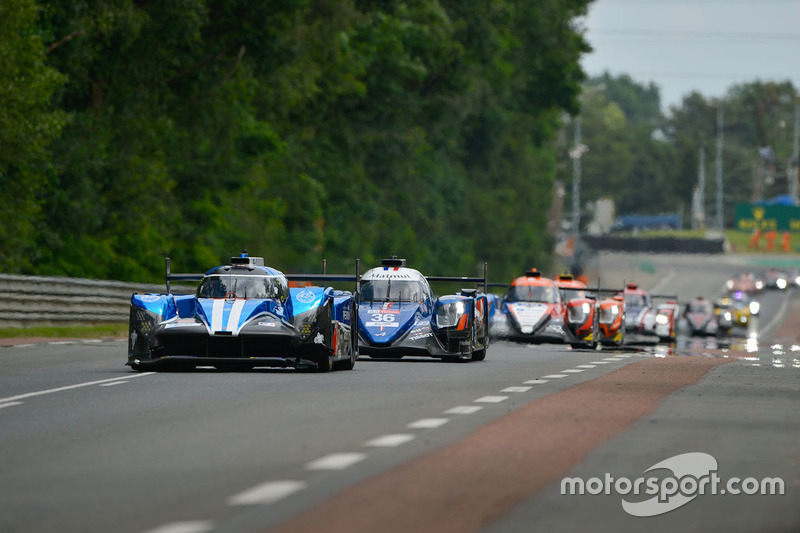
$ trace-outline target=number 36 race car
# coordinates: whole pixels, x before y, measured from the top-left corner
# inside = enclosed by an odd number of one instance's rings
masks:
[[[129,329],[128,364],[135,370],[192,369],[198,366],[213,366],[219,369],[247,369],[264,366],[292,367],[326,372],[334,368],[352,370],[358,355],[357,335],[351,334],[353,317],[357,316],[357,302],[350,292],[321,287],[289,288],[289,281],[358,281],[358,267],[355,276],[317,275],[289,275],[265,266],[262,258],[243,255],[231,259],[231,265],[217,267],[204,274],[171,274],[167,258],[167,294],[132,294]],[[201,280],[195,295],[175,295],[170,293],[170,280]]]
[[[358,316],[360,340],[360,353],[378,358],[400,358],[404,356],[420,356],[440,358],[446,360],[484,360],[488,344],[488,320],[486,295],[474,289],[462,289],[458,294],[435,297],[428,282],[447,282],[480,283],[486,286],[486,265],[484,265],[484,278],[454,277],[426,277],[416,270],[405,267],[405,260],[393,257],[382,261],[382,266],[368,270],[362,278]]]

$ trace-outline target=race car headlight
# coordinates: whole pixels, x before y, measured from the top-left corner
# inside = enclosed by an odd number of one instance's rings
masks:
[[[786,279],[780,278],[776,280],[776,284],[779,289],[785,289],[787,286],[787,281],[785,280]]]
[[[584,302],[581,306],[581,308],[584,314],[589,314],[591,307],[589,303],[588,302]]]
[[[753,301],[749,303],[749,309],[751,314],[758,314],[759,310],[760,310],[760,306],[759,302]]]
[[[756,289],[760,290],[763,289],[764,284],[763,281],[759,280],[755,282],[755,285]],[[798,279],[800,279],[799,277]]]
[[[732,280],[728,280],[726,283],[726,286],[728,290],[732,290],[734,286],[734,282]]]
[[[453,302],[447,303],[439,307],[437,313],[437,323],[438,327],[443,328],[456,326],[461,316],[463,315],[465,306],[461,300],[457,302]]]
[[[664,325],[668,324],[669,320],[667,316],[662,314],[658,314],[656,318],[656,323],[660,325]]]
[[[724,319],[728,321],[730,321],[732,320],[732,316],[730,312],[725,312],[723,316]]]

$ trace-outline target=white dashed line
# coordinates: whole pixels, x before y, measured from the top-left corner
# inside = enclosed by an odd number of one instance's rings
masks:
[[[169,523],[147,531],[144,533],[205,533],[213,530],[215,526],[213,522],[209,521],[197,520],[199,521],[186,521]]]
[[[312,470],[343,470],[365,459],[366,455],[362,453],[335,453],[320,458],[307,464],[305,469]]]
[[[14,406],[21,405],[24,403],[22,402],[17,402],[19,401],[15,402],[0,403],[0,409]]]
[[[534,380],[530,380],[523,382],[526,384],[542,384],[547,383],[550,381],[547,379],[532,379]]]
[[[47,343],[50,345],[70,345],[77,344],[77,342],[75,341],[51,341]]]
[[[89,339],[81,341],[84,343],[99,343],[103,341],[100,339]]]
[[[109,387],[118,385],[123,384],[130,383],[127,381],[117,381],[113,382],[100,384],[101,387]]]
[[[408,434],[391,434],[389,435],[385,435],[371,440],[365,443],[365,446],[380,447],[395,447],[406,443],[414,439],[414,435]]]
[[[614,357],[623,358],[631,358],[632,356],[628,354],[619,354]]]
[[[449,422],[449,418],[427,418],[418,420],[407,425],[408,428],[415,429],[431,429],[440,427],[444,425]]]
[[[567,375],[565,374],[552,374],[548,375],[542,377],[544,378],[549,379],[558,379],[567,377]]]
[[[587,369],[596,368],[596,365],[592,364],[586,364],[584,365],[577,365],[576,368]]]
[[[305,488],[307,483],[300,481],[288,481],[272,481],[261,484],[233,496],[228,499],[228,505],[265,505],[270,504],[289,496]]]
[[[569,369],[563,370],[560,372],[571,374],[583,372],[584,370],[575,368],[577,369]]]
[[[27,348],[37,346],[34,344],[27,343],[25,344],[20,344],[12,346],[14,348]]]
[[[511,386],[501,390],[501,392],[508,393],[520,393],[529,391],[532,387],[516,386]]]
[[[508,399],[508,396],[484,396],[473,401],[483,403],[499,403]]]
[[[482,406],[458,406],[447,410],[443,414],[472,414],[482,409]]]
[[[595,365],[599,365],[610,364],[609,361],[592,361],[591,364]]]
[[[613,357],[615,358],[606,358],[603,360],[608,361],[620,361],[621,359],[617,357]]]
[[[23,394],[11,397],[4,398],[0,398],[0,403],[15,401],[37,396],[43,395],[96,385],[118,381],[122,381],[155,374],[155,372],[146,372],[133,375],[129,375],[122,377],[112,378],[66,386],[52,389]]]

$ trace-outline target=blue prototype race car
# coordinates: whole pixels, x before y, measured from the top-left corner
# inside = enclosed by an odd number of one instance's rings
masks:
[[[488,317],[486,291],[486,265],[484,265],[484,278],[454,277],[426,277],[416,270],[405,267],[405,260],[394,257],[382,260],[382,266],[368,270],[361,279],[358,310],[359,352],[374,358],[400,358],[404,356],[421,356],[439,358],[446,360],[484,360],[488,346]],[[484,293],[479,294],[476,289],[463,289],[457,294],[435,297],[428,282],[444,282],[481,283],[484,287]]]
[[[288,275],[264,265],[263,258],[243,255],[232,258],[230,265],[217,267],[204,274],[171,274],[167,258],[167,294],[133,294],[130,308],[128,363],[134,370],[192,369],[198,366],[213,366],[220,370],[243,369],[266,366],[290,367],[327,372],[333,368],[351,370],[358,356],[357,335],[351,334],[352,317],[357,316],[357,302],[351,292],[321,287],[289,288],[289,281],[358,281],[358,270],[355,276],[317,275]],[[201,280],[195,295],[175,295],[170,293],[170,281]]]

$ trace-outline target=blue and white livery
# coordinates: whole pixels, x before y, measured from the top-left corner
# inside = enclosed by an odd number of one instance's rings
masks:
[[[487,296],[474,289],[463,289],[457,294],[435,297],[428,281],[443,282],[486,283],[486,278],[450,277],[426,277],[416,270],[405,267],[405,260],[393,257],[382,261],[382,266],[367,271],[361,279],[358,312],[359,352],[374,358],[400,358],[406,356],[422,356],[453,360],[484,360],[488,346]]]
[[[288,276],[277,270],[264,266],[263,258],[244,255],[230,259],[232,264],[215,268],[202,275],[190,274],[170,274],[167,261],[167,294],[132,294],[129,328],[128,363],[135,371],[166,368],[191,369],[200,366],[212,366],[218,369],[246,369],[263,366],[289,366],[327,372],[333,368],[352,369],[358,356],[357,336],[353,334],[351,326],[358,305],[351,292],[325,287],[290,288],[289,281],[296,278],[303,280],[353,281],[359,276],[311,275]],[[196,295],[173,295],[169,291],[171,280],[200,280]]]

